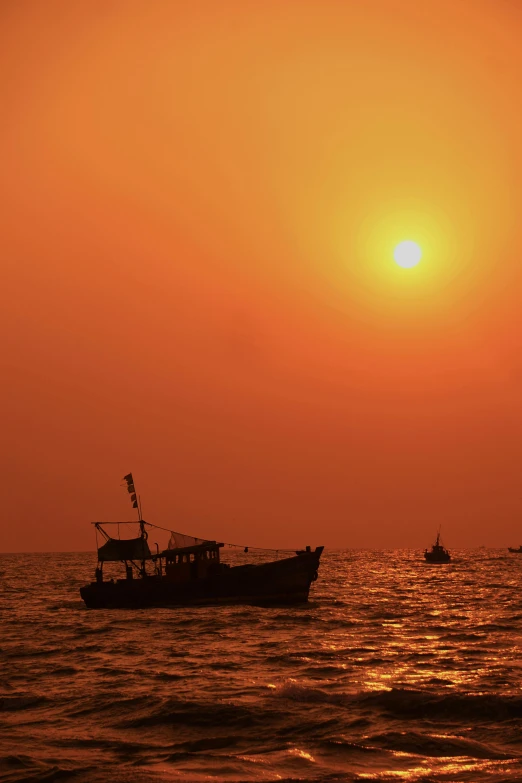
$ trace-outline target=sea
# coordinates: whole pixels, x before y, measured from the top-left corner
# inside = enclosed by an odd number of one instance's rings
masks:
[[[522,781],[522,556],[502,549],[453,550],[450,565],[426,565],[421,550],[325,550],[308,604],[290,607],[231,606],[142,610],[87,610],[80,599],[79,587],[93,578],[96,557],[91,553],[0,555],[0,781],[73,781],[77,783],[179,781],[198,783],[210,781],[399,781],[425,783]],[[229,562],[254,561],[259,555],[229,552]]]

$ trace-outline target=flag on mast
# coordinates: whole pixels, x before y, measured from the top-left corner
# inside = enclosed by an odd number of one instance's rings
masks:
[[[139,508],[133,477],[131,472],[123,477],[123,481],[125,481],[127,486],[127,490],[131,497],[132,508],[136,508],[139,513]]]

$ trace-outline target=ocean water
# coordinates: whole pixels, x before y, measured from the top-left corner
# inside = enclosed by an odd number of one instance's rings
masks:
[[[78,588],[93,577],[94,554],[0,555],[0,780],[7,781],[206,781],[469,781],[473,783],[522,780],[522,557],[503,550],[454,551],[451,565],[426,565],[420,551],[325,551],[309,604],[290,608],[225,607],[127,611],[87,610],[80,599]]]

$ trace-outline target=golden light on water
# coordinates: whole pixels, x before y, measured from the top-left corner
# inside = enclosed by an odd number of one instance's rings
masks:
[[[420,247],[416,242],[409,240],[404,240],[395,247],[393,255],[395,262],[400,266],[404,268],[411,268],[417,265],[421,259],[422,255],[422,251]]]

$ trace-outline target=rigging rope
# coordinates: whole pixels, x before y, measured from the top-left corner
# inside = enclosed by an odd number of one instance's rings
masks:
[[[221,542],[226,546],[244,549],[244,550],[248,550],[272,552],[294,552],[296,549],[291,549],[277,548],[279,549],[269,548],[255,547],[248,545],[240,545],[232,543],[226,542]],[[183,534],[178,531],[174,531],[152,523],[146,522],[146,524],[152,527],[157,528],[164,531],[180,535],[189,535],[187,534]],[[210,539],[206,539],[196,536],[190,536],[193,538],[198,538],[203,541],[207,541]]]
[[[274,552],[278,553],[295,552],[296,548],[278,548],[256,547],[248,545],[240,545],[228,542],[222,542],[225,546],[230,547],[239,548],[245,550],[251,550],[261,552]],[[182,533],[151,523],[143,521],[145,525],[167,532],[180,535],[186,535],[192,538],[197,538],[202,541],[210,541],[207,539]],[[137,521],[121,522],[110,522],[98,522],[92,524],[99,525],[121,524],[130,525],[134,525],[139,523]]]

